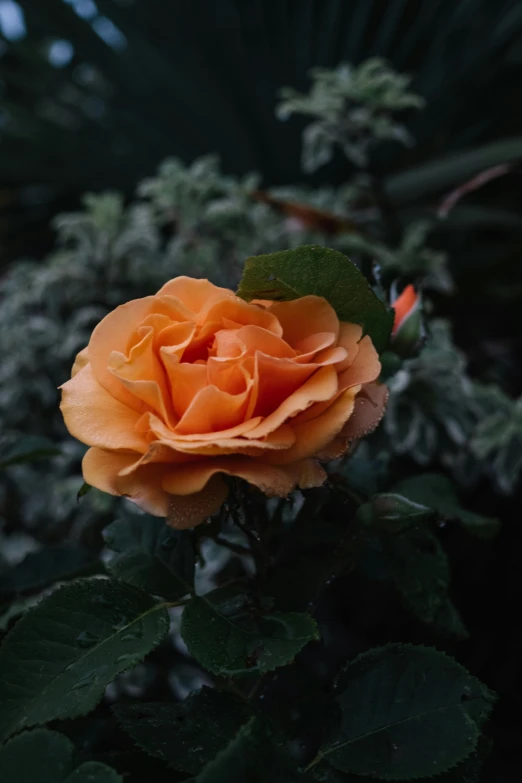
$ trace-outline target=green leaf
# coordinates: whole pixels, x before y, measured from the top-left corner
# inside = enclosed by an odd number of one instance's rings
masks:
[[[196,778],[196,783],[256,783],[306,783],[311,779],[305,774],[300,772],[271,739],[266,728],[259,718],[253,717],[246,725],[241,728],[237,735]]]
[[[81,487],[77,494],[77,501],[78,501],[83,497],[89,493],[93,488],[93,487],[85,482],[84,482]]]
[[[21,595],[25,595],[38,592],[44,588],[58,581],[66,581],[82,575],[92,574],[103,570],[102,564],[87,550],[81,547],[69,544],[62,544],[52,547],[48,547],[27,555],[23,560],[0,578],[0,601]]]
[[[357,518],[364,524],[370,525],[378,529],[395,533],[430,520],[435,516],[433,510],[396,493],[381,493],[374,496],[369,503],[365,504],[358,509]]]
[[[0,739],[26,727],[85,714],[95,706],[102,696],[106,686],[115,676],[143,659],[169,632],[169,619],[165,607],[157,603],[148,595],[129,585],[105,579],[89,579],[63,586],[26,613],[5,639],[0,650],[0,702],[3,706],[0,716]]]
[[[169,527],[164,520],[147,515],[139,516],[133,514],[116,521],[107,527],[103,533],[106,544],[118,554],[108,563],[108,569],[114,577],[144,589],[151,593],[173,600],[179,599],[193,589],[195,561],[191,535],[188,531],[178,532]]]
[[[436,775],[446,771],[466,759],[476,748],[481,724],[491,709],[493,694],[453,659],[431,648],[394,644],[371,650],[347,665],[337,680],[336,687],[342,718],[337,734],[317,757],[317,763],[323,758],[340,771],[391,780],[408,780]]]
[[[426,527],[409,529],[398,535],[386,537],[384,546],[393,580],[406,605],[421,621],[432,626],[436,629],[462,639],[468,636],[459,614],[451,602],[448,595],[451,579],[448,558],[436,536]]]
[[[313,779],[321,783],[368,783],[368,779],[369,778],[357,775],[343,773],[333,767],[325,760],[323,760],[313,767],[312,773],[313,775]]]
[[[495,537],[500,527],[500,521],[495,518],[475,513],[463,508],[450,480],[442,474],[428,473],[405,479],[397,483],[393,489],[413,501],[424,505],[435,510],[444,518],[459,520],[469,532],[481,538],[489,539]]]
[[[253,257],[246,260],[242,277],[238,290],[238,295],[248,301],[256,298],[281,301],[291,300],[312,294],[324,297],[335,310],[340,320],[360,324],[372,340],[377,350],[382,351],[388,343],[393,323],[393,314],[374,293],[365,277],[353,263],[342,253],[321,246],[312,245]]]
[[[143,750],[164,761],[174,768],[195,775],[227,745],[251,716],[251,711],[245,703],[225,692],[204,687],[199,691],[193,693],[180,703],[119,704],[113,710],[121,726]]]
[[[21,438],[7,448],[3,449],[0,458],[0,468],[5,468],[12,465],[30,461],[60,454],[60,451],[54,442],[43,436],[27,436]]]
[[[395,493],[382,493],[358,509],[356,519],[361,528],[361,541],[372,556],[370,562],[375,562],[375,555],[383,573],[393,582],[407,608],[423,622],[446,634],[462,639],[468,635],[457,610],[450,601],[449,592],[451,577],[448,559],[439,541],[428,525],[435,515],[434,511]],[[365,564],[364,549],[359,563]]]
[[[481,773],[484,761],[491,749],[491,742],[482,738],[479,742],[478,749],[470,756],[460,764],[439,776],[437,776],[436,783],[481,783]]]
[[[209,596],[193,598],[184,609],[181,625],[181,634],[191,655],[204,667],[213,673],[223,676],[233,676],[267,672],[288,664],[308,642],[319,638],[316,624],[312,617],[303,613],[282,613],[278,612],[255,619],[246,607],[230,602],[227,607],[213,605]]]
[[[114,770],[102,763],[89,761],[78,766],[76,749],[69,739],[57,732],[44,729],[37,729],[22,734],[12,739],[0,749],[0,783],[121,783],[122,779]]]
[[[135,746],[132,749],[120,750],[109,750],[97,754],[98,760],[111,766],[121,775],[125,783],[145,783],[149,781],[156,783],[189,783],[186,773],[178,772],[167,766],[159,760],[152,757]]]

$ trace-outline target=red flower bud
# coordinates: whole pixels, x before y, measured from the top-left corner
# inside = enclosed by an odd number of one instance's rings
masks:
[[[392,334],[395,335],[399,329],[401,325],[408,315],[412,312],[416,305],[419,297],[414,288],[410,283],[395,300],[392,305],[395,311],[395,316],[393,330]]]

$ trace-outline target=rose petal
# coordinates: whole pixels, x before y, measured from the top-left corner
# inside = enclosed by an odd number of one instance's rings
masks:
[[[213,476],[201,491],[190,495],[170,495],[167,516],[167,521],[169,525],[177,529],[185,529],[195,526],[219,511],[228,494],[228,488],[224,481],[218,476]]]
[[[230,298],[213,305],[209,310],[207,318],[208,322],[214,322],[222,324],[228,328],[237,328],[243,326],[256,326],[271,332],[280,338],[282,335],[282,328],[276,316],[272,313],[264,309],[248,303],[234,295]]]
[[[142,416],[139,421],[137,427],[140,432],[150,433],[164,441],[170,443],[175,447],[178,442],[190,441],[205,442],[214,442],[221,439],[232,438],[236,438],[245,434],[259,425],[262,421],[261,417],[243,421],[239,425],[223,430],[214,432],[202,433],[192,433],[184,434],[170,430],[158,417],[151,413],[147,413]]]
[[[284,424],[261,440],[252,439],[246,440],[241,437],[230,438],[216,437],[210,442],[206,441],[186,441],[178,440],[160,441],[167,444],[178,452],[188,454],[197,454],[209,456],[234,453],[257,457],[265,451],[289,449],[294,443],[296,438],[293,430],[289,425]]]
[[[206,386],[197,393],[174,430],[175,434],[193,434],[210,433],[228,429],[239,426],[244,422],[250,393],[250,387],[241,394],[233,395],[223,391],[213,386]]]
[[[170,444],[166,444],[160,441],[156,441],[151,443],[147,452],[121,470],[120,475],[124,476],[136,471],[141,466],[154,463],[168,464],[173,465],[186,463],[197,459],[197,455],[187,454],[174,450]]]
[[[140,327],[141,340],[134,345],[127,356],[117,351],[112,352],[109,358],[109,369],[133,395],[157,412],[174,426],[176,422],[172,420],[173,411],[170,396],[170,391],[167,386],[163,365],[159,361],[154,349],[155,336],[151,326]]]
[[[166,354],[179,361],[183,358],[184,351],[190,343],[196,331],[196,326],[192,320],[178,323],[171,323],[157,334],[156,338],[155,347],[160,353],[162,357]]]
[[[343,347],[337,346],[336,347],[332,346],[317,353],[313,361],[314,364],[324,366],[328,364],[336,364],[336,371],[339,363],[346,359],[347,353]]]
[[[232,291],[216,286],[206,279],[196,279],[185,276],[179,276],[165,284],[157,293],[157,297],[168,296],[173,297],[180,300],[185,307],[189,309],[192,313],[197,314],[204,318],[209,309],[218,301],[235,297]],[[203,321],[199,318],[197,322],[201,323]]]
[[[334,440],[320,451],[315,454],[315,457],[322,462],[327,462],[338,459],[345,454],[351,442],[348,438],[336,437]]]
[[[135,430],[141,415],[135,410],[123,404],[112,396],[95,378],[89,363],[70,380],[62,386],[62,400],[60,405],[66,425],[71,435],[89,446],[95,446],[108,449],[125,449],[143,453],[147,451],[148,445],[145,438]]]
[[[342,372],[353,363],[359,352],[359,343],[362,337],[363,330],[360,325],[345,322],[341,322],[338,341],[338,345],[346,349],[347,357],[337,367],[338,372]]]
[[[243,345],[248,355],[254,355],[257,350],[269,356],[277,358],[295,358],[296,352],[285,341],[265,328],[253,325],[247,325],[237,330],[237,338]]]
[[[354,408],[354,401],[360,387],[353,387],[342,393],[321,415],[314,419],[297,425],[291,424],[296,438],[294,445],[286,451],[272,454],[266,457],[270,464],[285,464],[313,456],[325,448],[337,436],[351,416]]]
[[[313,358],[318,352],[330,347],[335,343],[336,339],[335,334],[331,332],[322,332],[311,334],[297,342],[294,347],[297,354],[296,361],[300,363],[307,363],[313,361]]]
[[[76,356],[72,369],[71,373],[71,377],[73,377],[82,369],[89,363],[88,350],[88,346],[79,352]]]
[[[377,352],[374,347],[370,337],[366,336],[358,343],[359,349],[357,355],[352,364],[339,374],[339,389],[343,390],[352,386],[371,382],[377,379],[381,370],[381,366]]]
[[[143,403],[124,387],[109,369],[109,356],[115,351],[126,355],[129,347],[129,343],[137,327],[154,310],[155,298],[151,296],[131,301],[118,307],[110,313],[97,325],[92,334],[88,347],[88,354],[94,376],[98,382],[105,389],[116,399],[135,410],[143,411]]]
[[[273,303],[268,311],[277,317],[283,329],[283,339],[293,347],[295,347],[308,337],[319,332],[326,332],[334,334],[335,342],[338,338],[340,326],[338,318],[333,308],[324,298],[312,295],[308,295],[291,301]]]
[[[246,418],[257,416],[267,417],[279,408],[283,402],[301,387],[312,375],[317,368],[313,365],[301,365],[290,359],[279,359],[256,352],[254,370],[254,382],[251,399],[246,414]]]
[[[269,465],[257,460],[246,457],[224,457],[202,460],[196,463],[181,466],[163,479],[163,486],[166,491],[175,495],[189,495],[204,488],[209,480],[215,475],[221,473],[241,478],[260,489],[267,495],[285,497],[292,491],[296,482],[296,471],[287,470],[287,466],[281,468]]]
[[[340,433],[341,437],[351,440],[358,439],[371,433],[378,425],[383,417],[388,397],[388,389],[384,384],[376,383],[370,383],[363,386],[355,401],[354,410],[352,415],[343,428]]]
[[[176,357],[170,355],[165,352],[162,356],[170,384],[170,392],[173,406],[176,414],[180,420],[186,412],[198,393],[206,387],[208,382],[207,375],[207,369],[205,365],[182,363],[177,360]]]
[[[207,359],[209,352],[212,347],[216,333],[224,328],[231,329],[236,329],[246,325],[253,325],[261,327],[273,333],[277,336],[281,336],[282,329],[276,317],[267,311],[255,306],[250,305],[237,297],[233,297],[219,302],[210,308],[201,327],[184,356],[184,360],[192,362],[198,359]]]
[[[114,452],[96,448],[92,448],[85,454],[82,465],[84,478],[87,483],[96,488],[109,494],[128,497],[146,512],[158,516],[167,516],[170,498],[161,485],[162,478],[167,467],[153,464],[145,465],[128,475],[120,475],[129,465],[135,459],[135,455]]]
[[[306,459],[298,462],[287,465],[281,467],[292,476],[296,486],[304,490],[322,486],[327,477],[327,474],[320,464],[314,459]]]
[[[331,400],[337,392],[338,388],[337,374],[332,366],[327,366],[321,368],[298,389],[286,399],[273,413],[268,416],[256,427],[244,435],[248,438],[260,438],[274,430],[293,416],[316,402]]]
[[[210,357],[206,365],[207,371],[208,383],[218,388],[231,394],[239,394],[246,390],[249,383],[252,379],[246,368],[248,364],[242,360],[238,361],[236,358],[225,359],[214,357]]]

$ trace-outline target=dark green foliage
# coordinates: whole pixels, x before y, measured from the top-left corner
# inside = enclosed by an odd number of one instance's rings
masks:
[[[361,324],[380,352],[387,346],[393,323],[393,314],[374,294],[365,278],[353,263],[341,253],[317,246],[310,246],[247,259],[243,275],[237,293],[247,301],[257,298],[280,301],[293,299],[312,294],[325,297],[335,309],[340,320]]]
[[[122,778],[111,768],[103,764],[91,761],[81,762],[71,742],[64,736],[56,732],[42,729],[37,729],[22,734],[10,740],[4,747],[0,748],[0,783],[61,783],[122,783]]]
[[[370,557],[379,568],[379,578],[390,580],[398,591],[407,608],[423,622],[442,632],[458,638],[466,638],[467,632],[449,597],[449,591],[451,579],[448,559],[439,541],[429,526],[436,516],[432,510],[397,494],[381,494],[374,497],[371,502],[359,507],[356,518],[361,528],[360,540],[362,564]]]
[[[193,774],[197,773],[233,740],[243,725],[247,724],[251,716],[251,710],[235,696],[205,687],[200,691],[194,692],[180,704],[148,704],[118,705],[114,709],[118,721],[124,730],[129,733],[137,744],[152,755],[165,761],[173,768]]]
[[[9,181],[50,181],[57,187],[74,181],[79,189],[132,184],[175,148],[186,161],[215,148],[222,153],[227,170],[262,169],[269,181],[292,182],[299,177],[299,121],[281,126],[273,116],[274,97],[283,85],[306,90],[308,69],[319,66],[331,68],[342,62],[357,64],[371,55],[388,58],[399,72],[416,74],[411,88],[426,99],[427,109],[406,117],[426,154],[491,140],[499,133],[512,134],[520,130],[520,114],[506,108],[516,86],[520,60],[518,41],[522,20],[516,2],[508,2],[502,11],[483,0],[452,6],[396,0],[383,7],[375,3],[355,2],[348,8],[334,0],[321,3],[281,4],[276,8],[267,0],[226,0],[217,8],[206,2],[167,5],[156,0],[138,0],[126,4],[99,1],[93,15],[76,16],[72,5],[50,1],[34,2],[22,2],[27,34],[21,41],[7,41],[0,72],[6,82],[9,117],[2,163]],[[48,57],[52,41],[67,40],[74,46],[71,60],[53,68]],[[120,32],[107,43],[92,29],[107,17]],[[333,176],[342,179],[349,169],[338,160]],[[203,63],[193,54],[196,42],[208,55]],[[494,95],[485,117],[481,97],[485,94]],[[477,36],[461,37],[473,21]],[[395,144],[389,166],[401,160]],[[477,161],[477,171],[492,163]],[[30,111],[38,97],[37,113]]]
[[[79,491],[78,490],[77,499],[78,501],[92,490],[92,486],[91,486],[84,482]]]
[[[0,577],[0,603],[17,596],[26,595],[38,592],[44,588],[58,581],[66,581],[80,576],[103,571],[103,566],[87,549],[69,544],[63,544],[52,547],[47,547],[37,552],[28,554],[19,564],[12,568],[4,575]]]
[[[297,783],[310,781],[307,775],[299,771],[274,744],[265,727],[258,719],[252,718],[238,733],[235,737],[200,774],[196,779],[197,783],[243,783],[247,781],[251,783]]]
[[[45,437],[39,436],[26,436],[10,444],[2,444],[2,448],[0,452],[0,469],[25,462],[29,462],[54,456],[61,452],[54,443]]]
[[[143,515],[130,514],[114,522],[104,530],[104,539],[108,546],[117,553],[110,561],[108,567],[111,574],[116,578],[171,600],[181,598],[193,589],[195,557],[190,533],[175,531],[168,527],[165,520]]]
[[[184,610],[181,627],[181,633],[191,655],[205,668],[218,675],[235,676],[266,673],[291,662],[296,654],[307,644],[318,637],[317,626],[312,617],[306,614],[277,612],[256,617],[256,611],[243,596],[239,595],[237,601],[226,603],[214,603],[211,594],[205,597],[192,598]]]
[[[482,538],[492,538],[497,534],[500,524],[498,519],[471,512],[463,507],[451,482],[446,476],[439,474],[421,474],[421,475],[401,480],[395,487],[398,492],[418,503],[422,503],[437,512],[445,520],[459,520],[469,532]]]
[[[93,708],[100,699],[106,686],[116,675],[137,663],[161,641],[168,631],[168,618],[164,607],[136,588],[109,580],[84,580],[62,587],[26,614],[6,638],[0,650],[0,666],[4,674],[0,686],[0,700],[3,705],[0,718],[0,738],[26,727],[84,714]]]
[[[491,708],[492,696],[484,686],[455,661],[433,649],[406,645],[395,645],[369,651],[347,666],[336,681],[337,699],[343,712],[338,734],[321,751],[319,758],[328,758],[329,763],[340,770],[389,780],[406,780],[431,776],[449,769],[470,755],[477,745],[481,725]]]
[[[164,3],[159,0],[12,0],[24,15],[26,35],[11,41],[0,13],[0,160],[2,171],[0,238],[7,252],[42,259],[51,243],[37,232],[53,203],[69,213],[56,218],[57,246],[45,260],[19,262],[0,280],[0,414],[4,445],[0,459],[0,738],[0,782],[103,783],[183,780],[187,783],[353,783],[398,779],[466,783],[517,779],[519,645],[514,617],[519,585],[518,495],[522,438],[518,267],[522,234],[518,162],[522,157],[522,115],[513,98],[520,83],[522,11],[515,0],[500,7],[482,0],[454,3],[231,0]],[[167,279],[185,273],[235,288],[248,257],[240,291],[245,298],[291,299],[308,293],[325,295],[342,319],[360,323],[379,348],[390,398],[380,429],[328,466],[325,486],[276,500],[234,481],[228,501],[210,523],[181,533],[82,483],[83,446],[66,435],[58,409],[59,387],[99,319],[120,303],[155,292]],[[390,304],[408,282],[422,292],[423,308],[410,335],[393,334]],[[109,186],[111,192],[80,197],[80,191]],[[492,687],[502,694],[491,722]],[[51,63],[71,43],[69,62]],[[40,593],[65,580],[70,583],[45,597]],[[28,727],[46,722],[64,734]],[[493,736],[494,756],[480,771]],[[69,582],[92,572],[103,578]],[[452,651],[456,660],[422,644]]]

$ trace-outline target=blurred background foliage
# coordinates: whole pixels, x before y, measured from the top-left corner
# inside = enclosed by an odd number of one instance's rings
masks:
[[[437,484],[434,494],[455,505],[458,492],[476,512],[503,519],[503,527],[497,542],[465,544],[454,530],[444,532],[456,578],[454,591],[473,641],[461,642],[459,656],[495,690],[512,693],[497,712],[496,781],[511,781],[516,742],[511,719],[522,697],[520,632],[513,627],[505,596],[522,598],[518,562],[522,421],[521,302],[522,210],[521,196],[522,110],[518,97],[522,68],[522,7],[518,0],[423,0],[219,0],[0,0],[0,300],[0,415],[2,430],[2,557],[5,563],[63,538],[100,547],[100,530],[116,513],[113,499],[92,490],[78,504],[83,447],[67,436],[57,408],[59,384],[67,379],[74,356],[104,313],[123,301],[154,292],[171,276],[188,273],[234,287],[246,256],[309,243],[325,244],[347,253],[387,296],[412,281],[422,290],[423,323],[407,350],[399,348],[383,357],[391,397],[384,424],[353,460],[335,467],[371,494],[435,469],[453,478],[452,497]],[[24,449],[41,459],[24,463]]]

